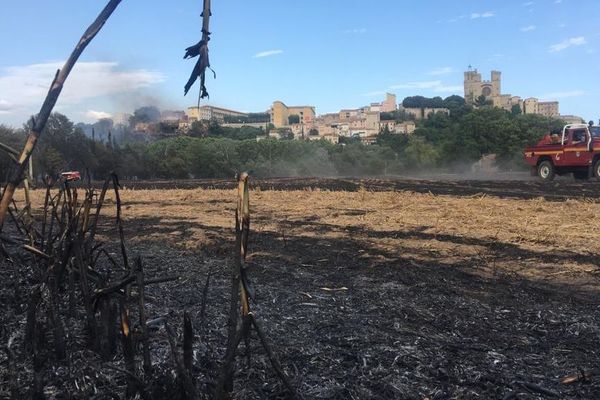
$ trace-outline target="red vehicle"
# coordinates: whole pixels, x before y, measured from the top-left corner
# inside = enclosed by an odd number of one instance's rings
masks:
[[[81,180],[81,175],[79,171],[69,171],[61,173],[61,177],[66,181],[77,181]]]
[[[525,161],[531,166],[532,175],[536,175],[545,181],[551,181],[557,175],[573,174],[575,179],[584,180],[591,176],[600,179],[600,127],[591,127],[585,124],[571,124],[564,126],[561,135],[547,136],[534,146],[528,147],[524,150]]]

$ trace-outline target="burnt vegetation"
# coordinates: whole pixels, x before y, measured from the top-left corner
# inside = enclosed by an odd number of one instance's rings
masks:
[[[88,398],[96,395],[156,399],[169,397],[174,399],[227,398],[234,387],[235,358],[240,340],[244,340],[248,369],[252,358],[250,351],[253,331],[289,398],[297,398],[296,390],[282,368],[257,318],[250,310],[250,281],[243,267],[247,251],[250,223],[248,174],[240,176],[238,205],[235,214],[235,245],[232,259],[231,304],[228,321],[228,336],[223,365],[219,367],[220,350],[209,345],[215,338],[208,338],[205,319],[210,283],[210,269],[195,313],[199,319],[191,317],[187,307],[172,309],[163,315],[149,314],[149,300],[156,306],[157,300],[146,287],[175,281],[184,283],[189,277],[175,275],[149,276],[142,256],[131,257],[125,238],[119,180],[113,173],[98,191],[89,186],[83,190],[62,179],[55,188],[52,182],[47,182],[43,208],[36,218],[28,216],[30,204],[25,203],[22,211],[14,201],[9,210],[11,223],[0,238],[2,275],[7,274],[8,284],[0,290],[3,301],[11,309],[4,315],[2,333],[6,368],[2,367],[0,380],[5,388],[0,394],[12,398],[41,398],[69,396],[77,398]],[[108,204],[114,204],[114,222],[102,220]],[[178,338],[178,329],[172,326],[181,326],[182,337]],[[200,336],[195,332],[194,325],[200,326]],[[197,379],[198,373],[204,377],[203,382]],[[96,240],[101,235],[109,240]],[[170,352],[165,353],[165,340]]]
[[[208,189],[175,189],[175,183],[152,190],[121,189],[115,175],[96,188],[67,184],[33,192],[34,204],[44,204],[27,223],[22,195],[11,207],[11,217],[2,235],[3,254],[0,297],[5,305],[0,342],[6,345],[0,357],[2,397],[70,397],[220,398],[229,392],[236,398],[428,398],[589,399],[598,397],[596,337],[597,245],[571,247],[565,243],[581,243],[583,218],[568,218],[573,207],[587,214],[597,211],[596,191],[573,197],[579,183],[541,199],[548,186],[501,182],[444,182],[365,180],[291,180],[257,181],[250,192],[246,180],[197,182]],[[547,223],[551,221],[573,227],[556,233]],[[525,226],[517,221],[536,216],[541,219]],[[249,194],[254,198],[250,215]]]

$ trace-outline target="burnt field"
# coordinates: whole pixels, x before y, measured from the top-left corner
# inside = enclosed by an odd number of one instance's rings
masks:
[[[563,181],[545,185],[534,181],[465,181],[307,178],[257,181],[250,186],[251,228],[246,265],[253,291],[252,308],[283,368],[303,399],[600,399],[600,377],[595,376],[599,358],[600,322],[598,268],[600,218],[600,184]],[[131,255],[142,255],[148,276],[175,276],[179,279],[146,287],[147,319],[165,318],[180,337],[183,311],[188,310],[196,331],[193,371],[201,398],[210,398],[225,353],[236,200],[233,182],[232,181],[122,182],[124,236]],[[128,378],[120,352],[108,360],[84,347],[86,334],[79,319],[65,316],[68,359],[57,361],[49,351],[44,357],[44,394],[50,398],[122,398]],[[34,360],[20,347],[33,271],[0,261],[0,300],[4,310],[0,317],[0,346],[12,343],[12,352],[0,352],[0,398],[9,397],[9,386],[17,383],[25,398],[33,380]],[[248,344],[240,344],[233,396],[240,399],[287,398],[289,394],[278,379],[254,334]],[[154,375],[153,398],[172,398],[174,392],[158,390],[172,384],[173,364],[165,331],[160,327],[150,331]],[[99,228],[98,240],[108,243],[119,235],[114,222],[107,219]],[[201,318],[202,295],[209,271],[212,279],[207,291],[206,318]],[[563,376],[583,373],[591,376],[569,385],[559,383]],[[43,191],[33,192],[34,209],[44,203]],[[114,215],[114,197],[109,196],[103,214]],[[114,258],[120,257],[117,246],[106,245]],[[44,340],[53,341],[48,332]]]
[[[377,192],[394,191],[408,191],[438,195],[465,196],[482,194],[523,199],[530,199],[541,197],[551,200],[565,200],[571,198],[600,198],[600,182],[578,182],[569,177],[559,178],[554,182],[544,183],[524,173],[518,173],[505,177],[501,175],[485,176],[474,179],[460,179],[460,176],[448,174],[441,179],[409,178],[284,178],[260,179],[253,182],[253,188],[264,190],[302,190],[313,189],[331,191],[350,191],[365,190]],[[218,179],[211,179],[195,180],[136,181],[122,181],[126,186],[133,189],[230,189],[236,186],[232,180]]]

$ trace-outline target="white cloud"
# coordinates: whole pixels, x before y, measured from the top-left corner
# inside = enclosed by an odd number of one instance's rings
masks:
[[[522,4],[524,7],[528,7],[533,5],[534,3],[533,1],[530,1],[526,2]]]
[[[3,99],[0,99],[0,114],[7,113],[11,112],[13,106],[7,101]]]
[[[580,37],[576,37],[567,39],[559,43],[550,46],[549,52],[559,52],[564,50],[570,47],[583,45],[587,43],[585,37],[581,36]]]
[[[554,3],[554,4],[558,4],[562,3],[562,0],[555,0]]]
[[[452,67],[441,67],[441,68],[437,68],[428,72],[427,75],[436,76],[446,75],[451,73],[454,72]]]
[[[367,32],[367,29],[365,28],[355,28],[353,29],[349,29],[344,31],[344,33],[349,34],[363,34]]]
[[[495,13],[491,11],[486,11],[488,12],[478,13],[471,13],[470,15],[470,19],[488,18],[496,16],[495,15]]]
[[[528,25],[530,26],[522,27],[520,30],[523,32],[528,32],[532,31],[536,29],[536,25]]]
[[[94,120],[104,119],[106,118],[110,118],[113,116],[109,113],[101,111],[89,110],[84,114],[87,119]]]
[[[58,102],[58,106],[77,104],[84,100],[92,98],[130,92],[164,81],[164,76],[159,72],[142,69],[132,70],[124,70],[118,67],[118,62],[79,62],[74,67],[65,84]],[[37,112],[46,94],[57,69],[62,68],[63,62],[51,62],[45,63],[7,67],[0,71],[0,92],[4,98],[11,99],[10,105],[5,99],[0,104],[0,109],[6,113],[23,112],[30,114]]]
[[[263,51],[256,54],[251,57],[253,58],[261,58],[276,55],[283,53],[283,50],[269,50],[267,51]]]
[[[573,91],[555,92],[546,94],[538,97],[542,99],[559,99],[573,97],[579,97],[585,95],[585,92],[582,90],[571,90]]]

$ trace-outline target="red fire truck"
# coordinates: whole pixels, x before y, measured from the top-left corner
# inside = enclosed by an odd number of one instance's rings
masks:
[[[61,174],[61,178],[62,178],[66,181],[77,181],[81,180],[81,175],[79,171],[69,171],[65,172],[62,172]]]
[[[556,175],[562,175],[573,174],[574,179],[583,180],[593,177],[600,179],[600,127],[583,124],[570,124],[563,127],[562,134],[548,135],[534,146],[528,147],[524,150],[525,161],[531,166],[531,173],[546,181],[552,181]]]

